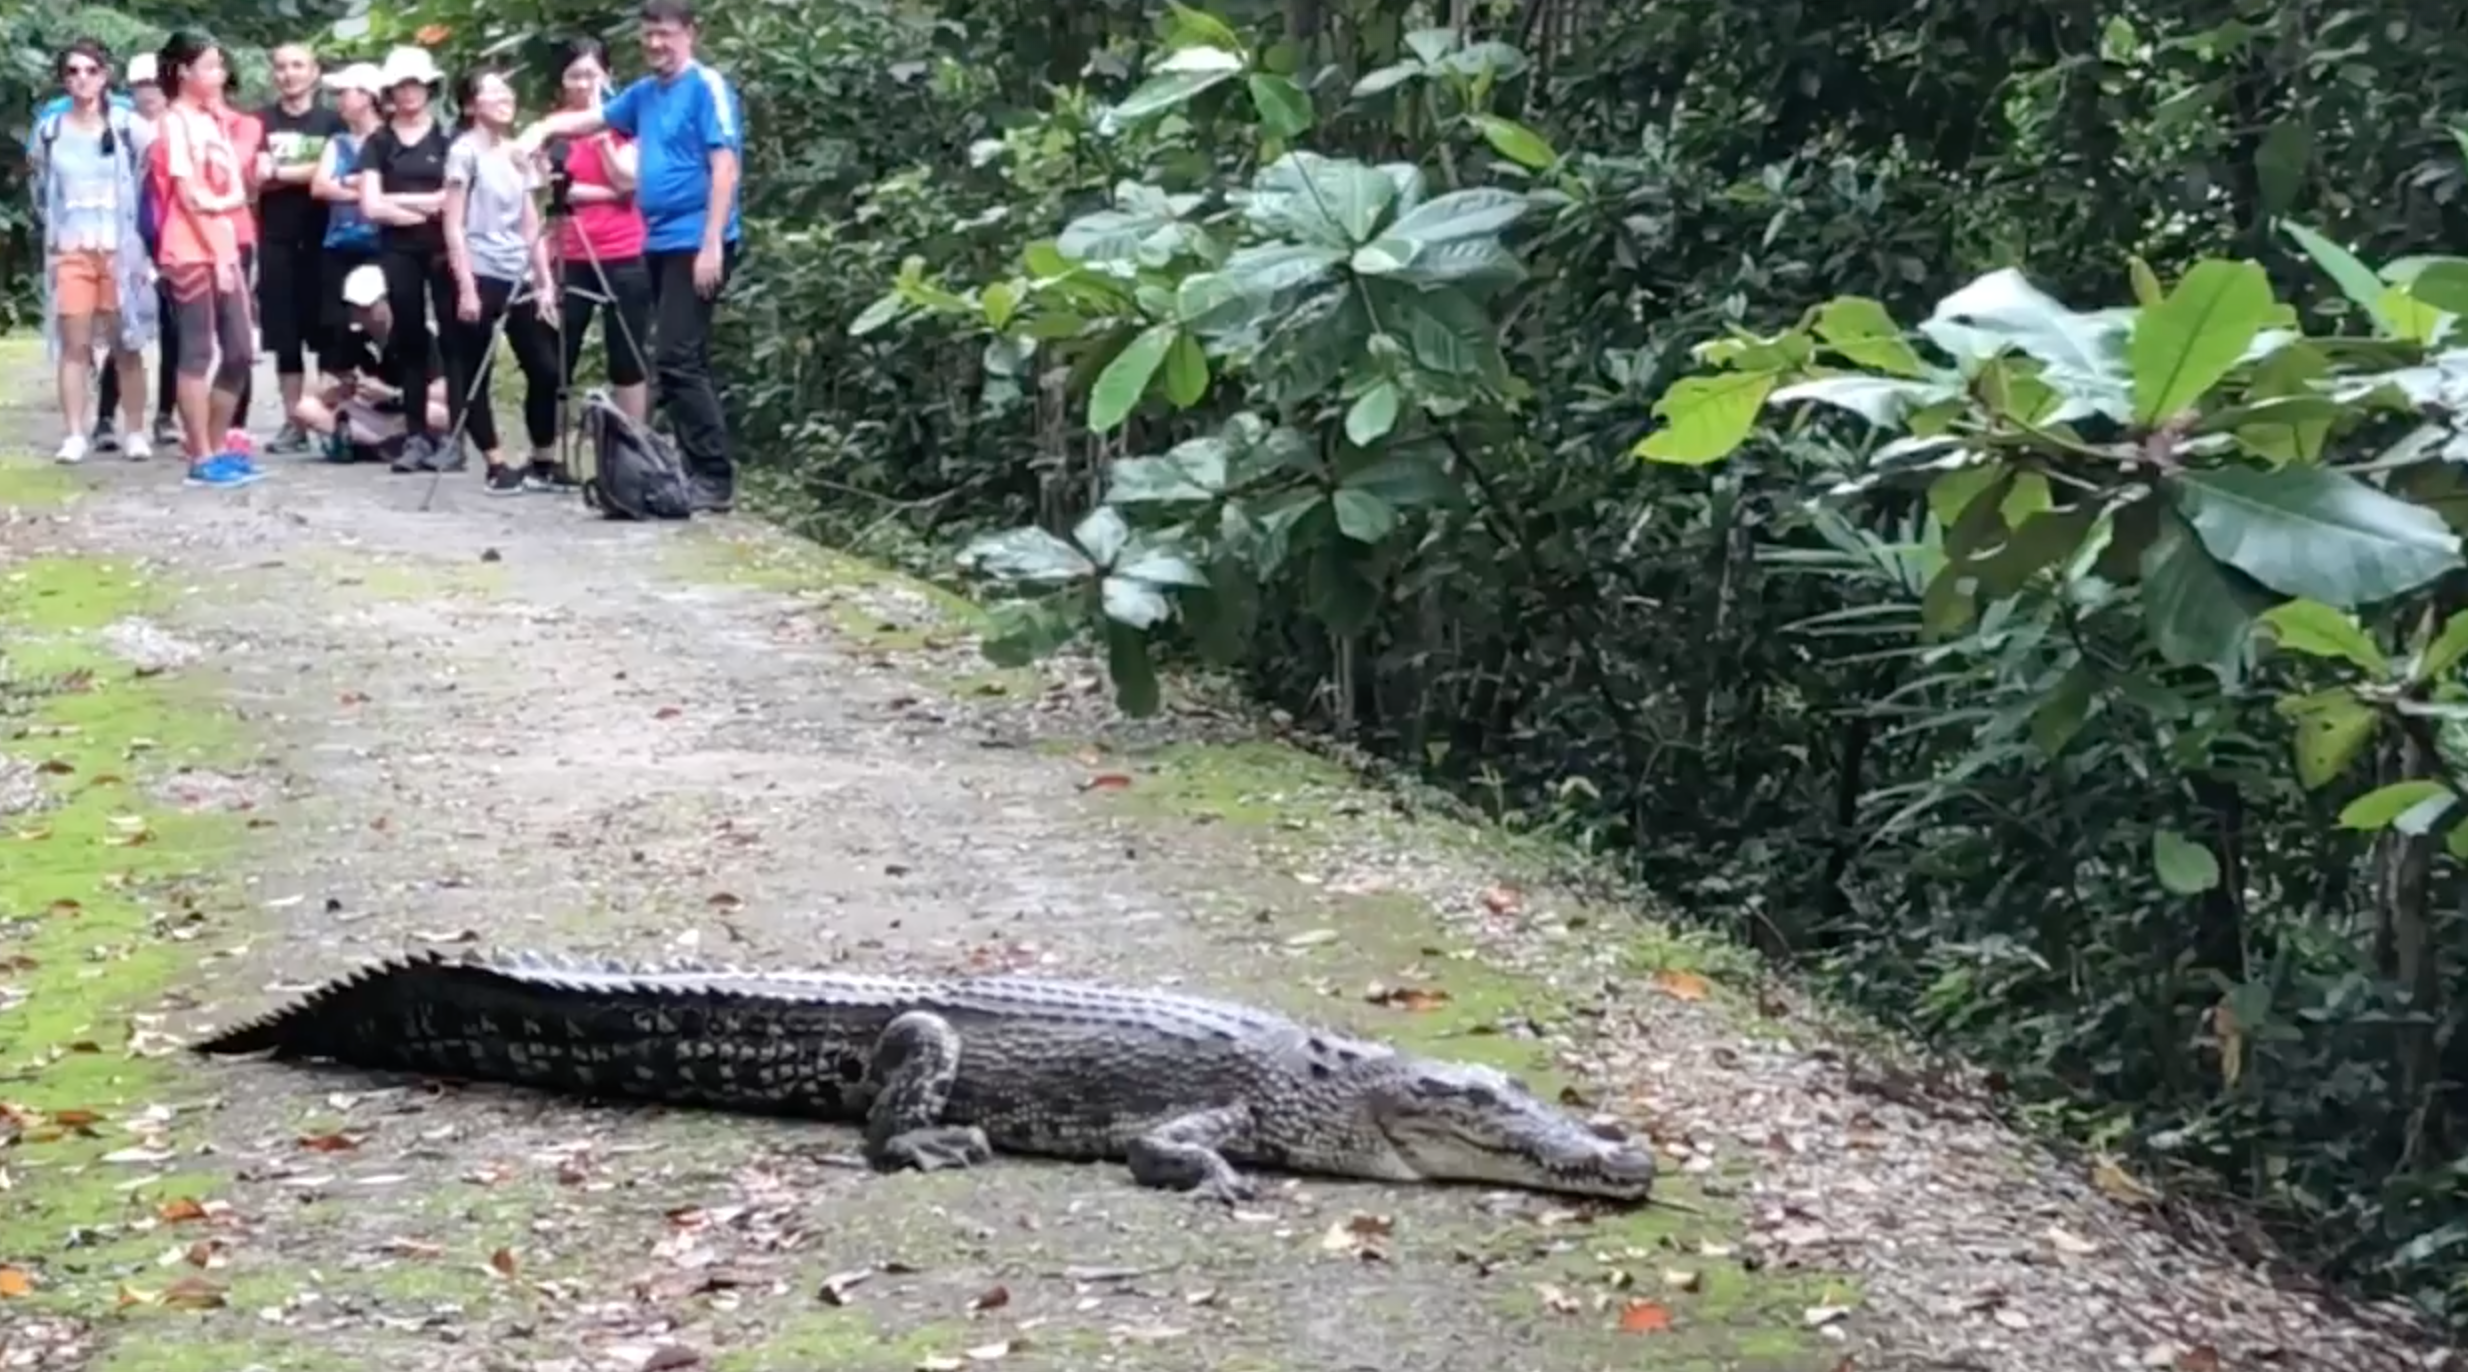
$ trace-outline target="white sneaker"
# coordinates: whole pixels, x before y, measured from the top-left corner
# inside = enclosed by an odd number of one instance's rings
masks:
[[[89,439],[84,434],[72,434],[64,439],[56,455],[56,461],[62,464],[76,464],[82,462],[88,453]]]
[[[152,456],[151,446],[145,434],[141,431],[131,431],[121,437],[120,444],[123,457],[130,461],[146,461]]]

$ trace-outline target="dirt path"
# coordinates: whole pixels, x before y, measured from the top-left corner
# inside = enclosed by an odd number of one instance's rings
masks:
[[[0,1368],[233,1369],[1086,1369],[1669,1369],[1673,1372],[1827,1372],[1831,1369],[2412,1366],[2387,1321],[2340,1317],[2177,1242],[1984,1121],[1879,1094],[1758,997],[1741,962],[1550,887],[1523,849],[1351,786],[1339,771],[1201,708],[1149,729],[1112,722],[1085,673],[993,673],[973,655],[964,606],[733,518],[668,529],[603,524],[545,496],[489,500],[467,476],[421,513],[425,480],[295,463],[246,493],[183,492],[169,464],[42,468],[51,426],[22,400],[8,415],[22,455],[0,459],[0,737],[0,1142]],[[1686,1209],[1599,1216],[1528,1198],[1301,1181],[1232,1216],[1132,1186],[1119,1169],[1005,1159],[976,1173],[878,1178],[845,1164],[846,1132],[182,1057],[177,1043],[366,958],[461,941],[609,954],[946,968],[995,964],[1205,987],[1451,1054],[1516,1065],[1655,1135]]]

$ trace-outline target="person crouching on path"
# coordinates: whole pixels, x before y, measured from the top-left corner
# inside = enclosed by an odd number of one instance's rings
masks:
[[[328,460],[340,462],[387,460],[398,449],[407,432],[401,395],[372,371],[362,370],[349,375],[329,377],[321,390],[303,396],[290,416],[306,432],[326,438]],[[382,268],[367,262],[343,275],[338,294],[351,315],[347,327],[356,330],[381,349],[390,333],[390,314]],[[432,429],[449,426],[446,383],[441,374],[431,382],[425,411]]]
[[[640,161],[636,200],[647,226],[646,255],[654,290],[654,361],[662,404],[671,418],[681,456],[692,478],[694,509],[721,512],[733,505],[735,476],[724,412],[710,374],[708,339],[713,310],[735,266],[741,234],[738,188],[743,139],[743,107],[728,79],[694,58],[697,19],[690,0],[643,0],[638,12],[645,55],[652,70],[597,109],[573,109],[552,114],[527,127],[519,141],[524,156],[533,157],[552,139],[575,139],[613,129],[637,141]]]
[[[453,320],[444,326],[449,405],[486,463],[485,488],[492,495],[554,490],[558,405],[557,288],[532,191],[539,182],[527,160],[517,160],[511,141],[517,96],[501,71],[469,71],[458,82],[455,100],[466,124],[448,154],[443,221],[449,262],[458,286]],[[520,472],[506,463],[489,391],[495,333],[500,320],[525,379],[523,414],[531,453]]]
[[[346,131],[342,115],[319,99],[320,68],[308,45],[292,42],[273,49],[271,62],[277,97],[257,114],[266,138],[258,203],[259,252],[256,283],[262,347],[274,354],[285,417],[268,453],[306,451],[309,440],[288,417],[305,391],[309,355],[317,349],[326,290],[319,284],[329,204],[312,187],[329,141]]]
[[[634,200],[638,153],[633,141],[611,131],[572,140],[566,163],[571,211],[557,227],[555,241],[563,314],[560,324],[564,353],[564,375],[571,386],[595,312],[605,311],[603,330],[607,376],[615,405],[638,424],[647,424],[649,400],[645,354],[652,327],[652,283],[643,254],[647,230]],[[585,35],[560,46],[561,109],[597,109],[608,92],[609,70],[606,48],[599,40]]]
[[[359,164],[360,211],[379,227],[379,259],[386,278],[392,321],[387,372],[403,395],[425,395],[432,375],[432,344],[440,328],[454,320],[456,285],[446,257],[442,216],[449,137],[437,118],[432,104],[442,80],[432,57],[424,48],[402,47],[390,52],[379,78],[391,101],[391,116],[363,143]],[[424,413],[414,413],[401,454],[389,466],[396,473],[461,470],[467,462],[458,435],[450,445],[440,440]]]
[[[145,390],[142,349],[153,331],[152,272],[137,219],[142,167],[130,110],[107,105],[108,59],[98,42],[80,39],[63,52],[54,64],[72,102],[67,110],[47,117],[34,132],[33,174],[46,248],[47,342],[57,361],[56,385],[66,433],[56,459],[69,464],[83,461],[91,445],[87,429],[95,346],[102,342],[120,382],[117,396],[126,433],[123,449],[132,460],[149,456],[142,425]]]
[[[210,435],[227,432],[254,357],[254,322],[239,249],[238,221],[248,215],[248,193],[241,164],[219,117],[226,72],[224,55],[210,37],[187,31],[175,33],[158,55],[158,68],[172,99],[159,124],[166,179],[160,263],[179,322],[178,397],[190,486],[225,487],[244,485],[264,477],[246,453],[211,452]]]
[[[344,128],[327,140],[310,183],[312,193],[329,206],[322,246],[316,354],[326,374],[347,379],[377,374],[381,355],[355,323],[355,312],[342,287],[361,266],[376,264],[380,229],[361,212],[358,169],[363,147],[382,122],[382,77],[376,64],[362,62],[347,67],[324,78]]]

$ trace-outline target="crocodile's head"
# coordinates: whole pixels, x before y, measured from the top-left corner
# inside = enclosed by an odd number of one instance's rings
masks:
[[[1399,1057],[1383,1065],[1382,1080],[1367,1095],[1372,1122],[1388,1142],[1400,1179],[1473,1182],[1625,1200],[1644,1200],[1650,1193],[1657,1171],[1651,1148],[1606,1135],[1538,1096],[1515,1078],[1488,1066]]]

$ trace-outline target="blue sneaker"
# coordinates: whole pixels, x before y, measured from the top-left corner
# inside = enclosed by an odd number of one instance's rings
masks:
[[[256,467],[245,455],[221,453],[191,468],[183,484],[192,487],[228,489],[241,487],[263,479],[266,473]]]

